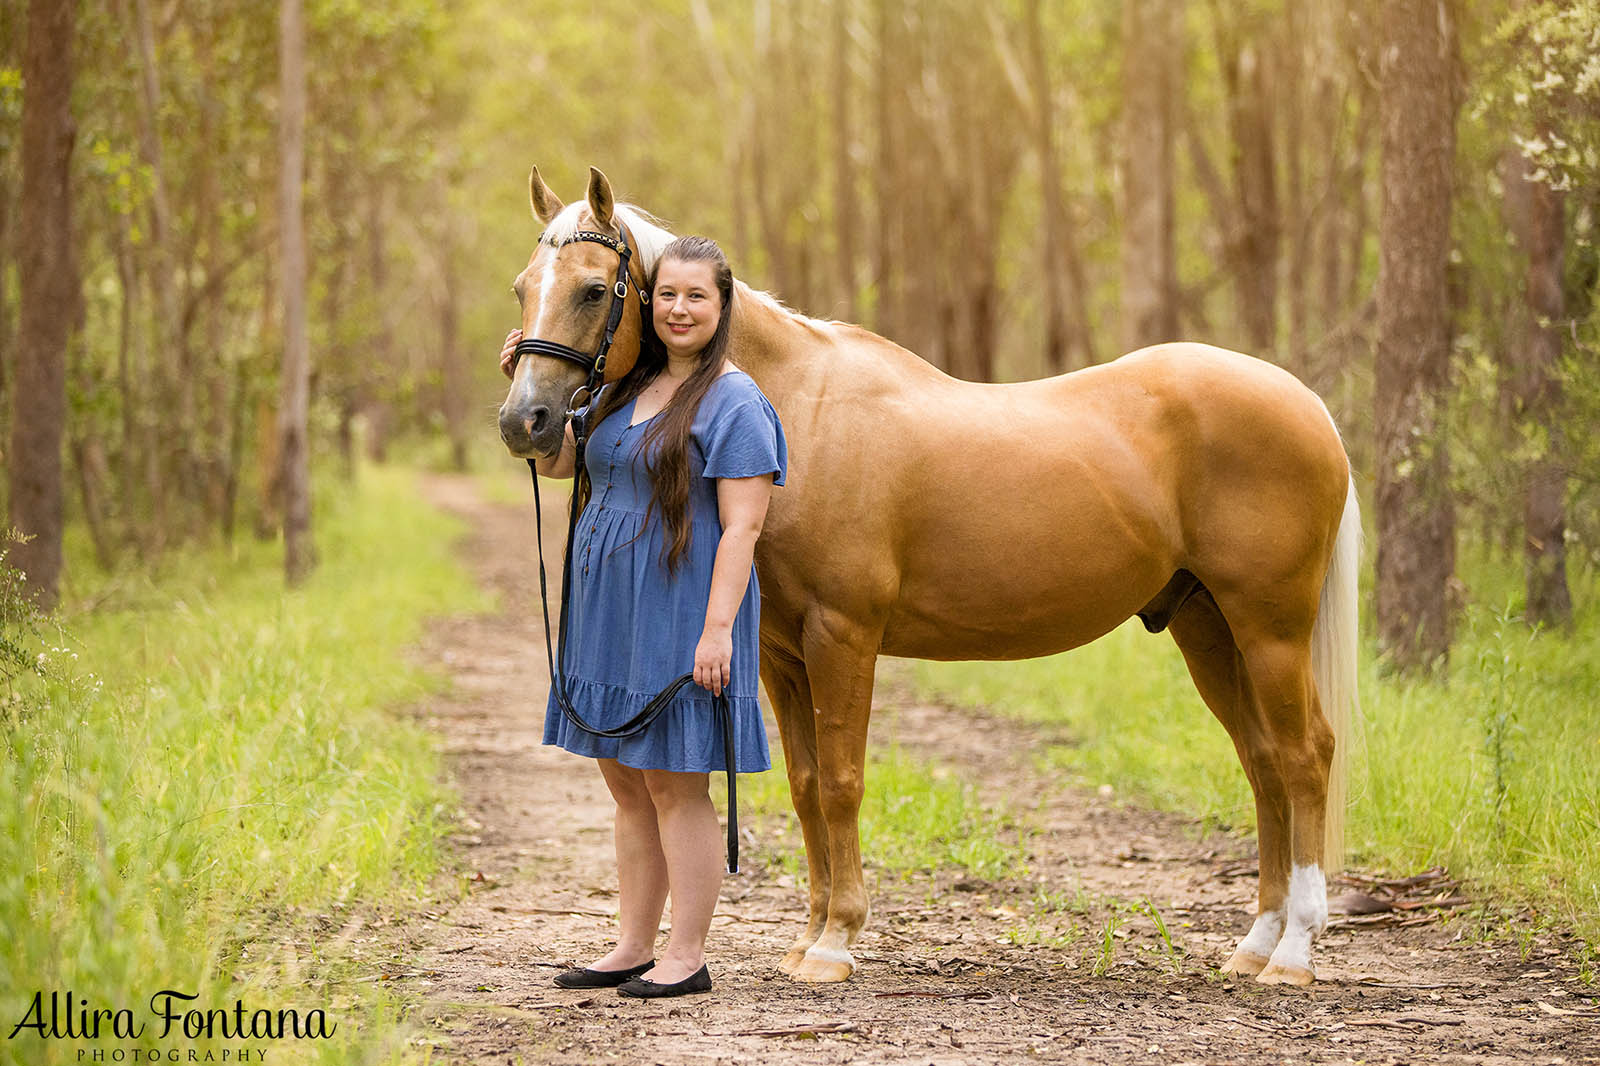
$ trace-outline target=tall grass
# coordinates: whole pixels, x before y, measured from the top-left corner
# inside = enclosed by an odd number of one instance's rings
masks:
[[[481,595],[450,553],[457,525],[421,503],[411,474],[366,469],[355,490],[321,495],[316,528],[320,565],[303,589],[283,591],[280,548],[254,543],[171,558],[156,572],[81,583],[69,590],[65,638],[44,653],[61,664],[53,684],[22,684],[6,707],[0,777],[0,1017],[10,1034],[36,992],[69,991],[95,1008],[127,1008],[148,1021],[150,996],[165,988],[199,995],[200,1007],[324,1009],[339,1027],[333,1040],[271,1043],[272,1057],[358,1061],[388,1055],[370,984],[323,985],[361,950],[350,916],[389,903],[420,885],[434,867],[441,806],[435,752],[426,734],[390,709],[425,692],[432,682],[401,656],[428,615],[482,606]],[[2,1063],[73,1062],[92,1041],[45,1040],[25,1031],[0,1045]],[[205,1046],[203,1041],[155,1041],[155,1026],[137,1046]]]
[[[1511,903],[1538,908],[1592,942],[1600,941],[1600,575],[1577,566],[1571,576],[1579,611],[1572,633],[1532,632],[1515,617],[1520,608],[1516,572],[1480,557],[1464,561],[1462,570],[1475,601],[1463,611],[1446,676],[1425,681],[1381,676],[1370,646],[1362,659],[1363,736],[1351,764],[1350,861],[1403,872],[1440,862]],[[1226,734],[1201,703],[1171,638],[1149,636],[1133,621],[1094,644],[1062,655],[1017,664],[915,663],[907,668],[922,693],[1068,729],[1073,743],[1049,747],[1041,758],[1089,785],[1110,784],[1131,797],[1229,826],[1254,828],[1251,794]]]

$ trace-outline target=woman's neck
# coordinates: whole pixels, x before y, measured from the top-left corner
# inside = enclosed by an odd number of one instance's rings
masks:
[[[689,377],[697,366],[699,352],[691,356],[680,356],[676,354],[669,354],[667,364],[663,371],[668,378],[675,382],[680,383]]]

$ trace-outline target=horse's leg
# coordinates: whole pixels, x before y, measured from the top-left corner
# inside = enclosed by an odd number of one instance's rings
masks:
[[[804,653],[812,700],[817,746],[821,811],[826,825],[827,868],[831,875],[826,924],[792,976],[803,981],[832,982],[847,980],[856,966],[849,948],[865,924],[869,910],[860,855],[858,817],[864,790],[864,768],[867,732],[877,652],[882,633],[867,633],[866,627],[835,615],[812,620],[806,627]]]
[[[1288,844],[1290,811],[1286,787],[1258,713],[1249,677],[1229,626],[1209,592],[1203,588],[1187,601],[1169,625],[1204,702],[1228,731],[1255,796],[1259,849],[1258,910],[1251,928],[1223,968],[1223,972],[1256,975],[1266,969],[1285,926],[1290,869]]]
[[[1311,939],[1325,927],[1328,914],[1326,883],[1322,867],[1327,797],[1335,740],[1318,700],[1310,655],[1310,626],[1301,638],[1284,637],[1276,627],[1264,627],[1260,636],[1240,632],[1238,640],[1272,756],[1287,789],[1292,869],[1289,879],[1284,930],[1266,968],[1257,976],[1262,983],[1310,984],[1315,978],[1311,955]]]
[[[784,973],[793,974],[824,928],[828,912],[830,881],[827,835],[818,788],[816,718],[803,662],[770,652],[762,655],[762,676],[778,723],[793,805],[802,826],[808,871],[809,891],[809,917],[807,929],[789,948],[779,966]]]

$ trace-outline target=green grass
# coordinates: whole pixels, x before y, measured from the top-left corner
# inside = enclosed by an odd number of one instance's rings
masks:
[[[427,616],[486,606],[450,551],[458,524],[425,507],[406,471],[364,469],[354,489],[322,481],[315,532],[321,564],[304,588],[284,593],[279,546],[243,540],[233,549],[171,555],[156,571],[74,583],[53,657],[74,680],[22,689],[6,706],[0,767],[0,1017],[16,1024],[36,991],[69,990],[95,1007],[126,1008],[148,1023],[150,996],[166,987],[200,995],[197,1006],[325,1009],[338,1028],[333,1040],[264,1042],[275,1060],[386,1061],[398,1053],[377,982],[338,982],[352,968],[377,973],[383,960],[357,957],[370,933],[348,926],[352,914],[369,915],[415,894],[435,867],[443,804],[431,738],[394,710],[435,683],[401,657]],[[89,1041],[41,1039],[27,1032],[0,1045],[0,1063],[72,1062]],[[137,1046],[206,1047],[205,1041],[161,1040],[153,1023]]]
[[[1090,646],[1060,655],[1017,663],[951,663],[908,661],[905,666],[914,687],[923,695],[960,704],[981,706],[996,712],[1065,729],[1069,743],[1040,747],[1046,767],[1071,772],[1093,787],[1104,785],[1164,808],[1188,811],[1230,827],[1247,824],[1253,817],[1253,801],[1226,734],[1202,704],[1171,638],[1150,636],[1135,619]]]
[[[860,820],[862,852],[867,865],[901,878],[937,871],[957,871],[975,878],[993,879],[1020,873],[1025,847],[1018,841],[1029,831],[1005,809],[980,802],[975,789],[941,764],[922,761],[894,746],[870,750]],[[794,816],[780,750],[773,750],[773,770],[741,779],[740,805],[763,824],[787,824]],[[797,844],[778,853],[778,861],[797,878],[803,873],[803,856]],[[713,775],[712,796],[725,796],[721,775]]]
[[[1511,904],[1539,909],[1592,943],[1600,942],[1600,654],[1600,574],[1577,568],[1570,577],[1580,612],[1572,634],[1532,633],[1513,617],[1520,604],[1516,569],[1477,559],[1464,562],[1461,570],[1475,600],[1463,612],[1447,678],[1417,682],[1380,676],[1370,649],[1362,664],[1363,733],[1353,760],[1348,841],[1351,863],[1405,872],[1441,863]],[[921,694],[1065,728],[1073,742],[1048,748],[1041,757],[1076,774],[1089,786],[1111,785],[1125,796],[1232,827],[1253,828],[1253,803],[1225,731],[1204,708],[1170,637],[1147,635],[1134,621],[1092,645],[1061,655],[1015,664],[917,662],[908,671]]]

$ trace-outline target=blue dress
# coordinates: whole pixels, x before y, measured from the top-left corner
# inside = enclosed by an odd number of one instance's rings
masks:
[[[635,403],[615,411],[590,431],[585,462],[593,490],[574,534],[567,648],[563,665],[569,701],[583,719],[598,729],[616,728],[632,718],[668,683],[694,669],[694,653],[703,630],[715,557],[722,532],[715,479],[773,475],[776,486],[784,484],[787,445],[776,411],[748,374],[735,370],[717,378],[704,396],[690,430],[690,544],[675,574],[669,574],[664,559],[665,526],[657,513],[646,523],[652,488],[641,445],[650,420],[631,427]],[[573,726],[556,704],[553,691],[547,700],[544,741],[583,756],[613,758],[630,767],[685,772],[727,769],[710,690],[691,683],[679,692],[667,709],[637,736],[600,738]],[[754,566],[734,623],[728,695],[733,721],[738,772],[768,770],[770,758],[758,700],[759,589]]]

